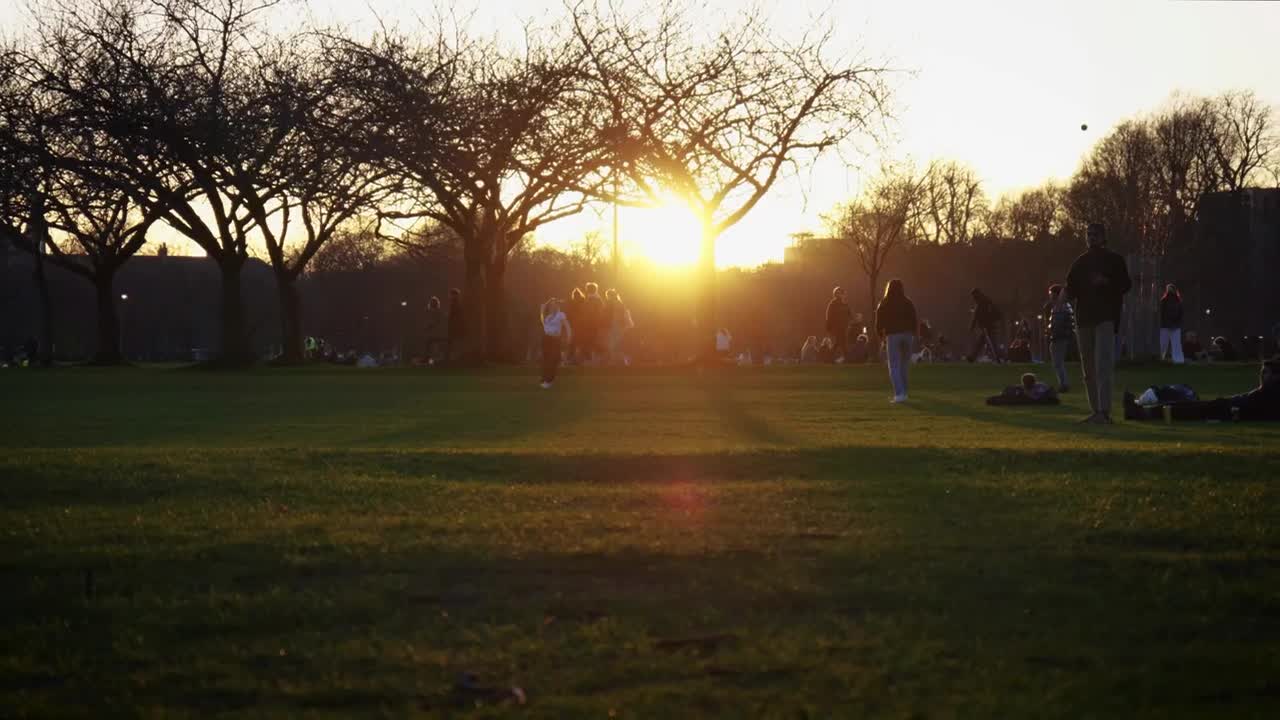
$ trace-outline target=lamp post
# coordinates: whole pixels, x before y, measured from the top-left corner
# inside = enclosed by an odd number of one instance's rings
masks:
[[[119,351],[122,359],[127,361],[127,355],[125,351],[125,321],[127,314],[127,302],[129,298],[128,293],[120,293],[121,306],[121,310],[118,322],[118,337]]]
[[[408,303],[406,299],[400,302],[401,313],[400,311],[400,334],[399,349],[398,353],[399,357],[399,363],[402,365],[406,364],[405,349],[405,339],[407,320],[407,309]]]

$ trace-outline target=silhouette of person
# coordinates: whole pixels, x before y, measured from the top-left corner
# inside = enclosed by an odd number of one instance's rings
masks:
[[[847,353],[848,337],[848,328],[851,318],[851,312],[847,300],[847,296],[842,287],[838,286],[832,290],[832,297],[826,309],[825,318],[825,329],[828,336],[832,339],[834,358],[844,359]]]
[[[893,404],[903,403],[908,400],[908,373],[913,343],[918,332],[919,322],[915,306],[905,294],[904,285],[900,279],[893,279],[887,284],[884,297],[876,310],[876,328],[879,335],[885,342],[888,367],[894,391]]]
[[[1124,258],[1106,247],[1106,228],[1101,222],[1088,224],[1087,235],[1088,248],[1072,265],[1067,276],[1067,294],[1074,307],[1077,328],[1078,346],[1081,357],[1083,377],[1092,413],[1081,422],[1111,424],[1112,392],[1116,346],[1116,331],[1119,326],[1124,295],[1131,289],[1132,284]]]

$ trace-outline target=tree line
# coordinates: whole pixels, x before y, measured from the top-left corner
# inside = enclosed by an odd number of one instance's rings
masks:
[[[955,161],[935,161],[922,169],[904,163],[888,166],[873,177],[859,197],[834,209],[827,219],[829,235],[847,247],[869,284],[872,307],[887,260],[900,248],[923,244],[968,245],[997,242],[1044,242],[1060,237],[1083,238],[1083,228],[1091,221],[1106,223],[1114,250],[1138,258],[1140,267],[1151,268],[1138,287],[1139,300],[1152,305],[1161,286],[1162,262],[1171,254],[1190,247],[1202,202],[1209,193],[1237,191],[1250,187],[1280,187],[1280,133],[1273,108],[1249,90],[1231,90],[1210,98],[1175,94],[1160,109],[1120,122],[1092,147],[1073,176],[1064,182],[1054,181],[991,201],[974,169]]]
[[[115,273],[163,226],[198,246],[220,270],[220,361],[231,366],[251,361],[239,274],[250,256],[264,255],[276,279],[284,363],[303,360],[299,280],[335,236],[366,231],[424,253],[444,234],[461,244],[469,361],[507,358],[505,288],[511,260],[540,228],[599,201],[643,206],[672,191],[697,211],[703,222],[699,314],[709,345],[716,321],[714,247],[722,232],[741,221],[781,177],[859,135],[875,132],[888,97],[885,68],[835,52],[828,27],[791,39],[774,36],[765,17],[745,11],[709,34],[688,10],[671,2],[642,7],[629,16],[609,3],[577,2],[546,23],[529,23],[516,44],[480,37],[450,22],[407,30],[384,25],[369,38],[356,38],[341,28],[311,27],[279,34],[288,4],[278,0],[49,0],[38,5],[32,32],[0,50],[0,232],[13,245],[34,255],[47,340],[51,335],[44,263],[61,266],[93,284],[98,302],[98,363],[120,361],[114,286]]]
[[[97,362],[121,361],[114,281],[120,267],[165,229],[196,244],[219,269],[220,361],[233,366],[251,361],[240,272],[250,257],[263,257],[275,277],[283,363],[302,362],[304,313],[299,284],[307,275],[376,266],[386,247],[419,263],[457,263],[465,302],[469,361],[500,360],[517,356],[509,298],[511,274],[598,268],[598,261],[534,250],[538,230],[600,202],[644,207],[675,193],[702,220],[699,263],[685,309],[695,322],[698,352],[709,352],[715,328],[744,305],[722,308],[714,257],[719,236],[744,220],[778,181],[826,154],[878,136],[889,116],[891,68],[835,51],[829,23],[794,38],[775,37],[766,16],[744,11],[711,32],[679,4],[663,3],[626,13],[612,5],[578,1],[547,22],[528,24],[520,42],[499,42],[445,21],[408,30],[384,25],[367,38],[324,26],[277,33],[290,4],[281,0],[49,0],[38,5],[32,32],[0,49],[0,238],[33,256],[47,353],[52,335],[45,263],[64,268],[92,284],[97,302]],[[1248,90],[1205,98],[1175,95],[1163,107],[1115,126],[1092,148],[1073,177],[992,200],[974,169],[956,161],[888,164],[853,198],[826,215],[827,234],[849,252],[841,266],[862,272],[870,310],[896,254],[935,246],[954,259],[970,248],[1002,243],[1054,243],[1079,236],[1088,221],[1106,222],[1117,250],[1153,261],[1139,293],[1152,293],[1163,257],[1190,243],[1200,202],[1209,192],[1280,183],[1280,153],[1273,109]]]

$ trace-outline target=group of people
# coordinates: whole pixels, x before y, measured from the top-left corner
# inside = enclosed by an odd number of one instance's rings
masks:
[[[566,302],[556,298],[549,299],[539,308],[542,327],[542,360],[541,387],[548,389],[553,386],[563,354],[567,354],[567,362],[593,364],[604,362],[609,364],[626,363],[626,357],[622,351],[625,334],[635,326],[631,313],[617,289],[608,289],[601,298],[597,282],[587,282],[583,288],[574,288]]]

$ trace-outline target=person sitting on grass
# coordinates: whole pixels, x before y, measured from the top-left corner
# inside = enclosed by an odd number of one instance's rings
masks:
[[[987,405],[1055,405],[1060,403],[1057,392],[1050,386],[1042,382],[1032,373],[1026,373],[1021,376],[1020,385],[1008,387],[1000,394],[987,399]]]
[[[1170,408],[1171,418],[1175,420],[1207,420],[1280,421],[1280,357],[1262,362],[1258,387],[1243,394],[1207,401],[1174,402],[1150,407],[1140,406],[1133,394],[1125,391],[1123,401],[1126,420],[1154,420],[1162,418],[1165,405]]]
[[[811,334],[805,341],[802,346],[800,353],[800,363],[817,363],[819,359],[819,351],[817,337]]]

